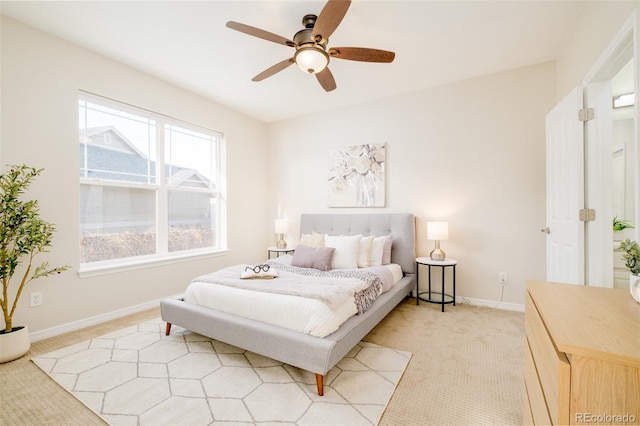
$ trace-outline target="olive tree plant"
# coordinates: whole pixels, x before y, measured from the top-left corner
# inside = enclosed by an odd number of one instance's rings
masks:
[[[51,244],[55,226],[41,219],[37,200],[24,201],[20,198],[30,185],[33,179],[41,173],[43,169],[38,169],[24,165],[12,165],[7,172],[0,174],[0,279],[2,283],[2,293],[0,300],[5,322],[5,333],[13,332],[13,324],[12,320],[20,297],[26,285],[35,279],[59,273],[68,269],[68,266],[50,267],[47,261],[34,267],[34,259],[36,255],[47,251]],[[16,276],[17,290],[12,302],[10,288],[15,272],[20,269],[24,271]]]

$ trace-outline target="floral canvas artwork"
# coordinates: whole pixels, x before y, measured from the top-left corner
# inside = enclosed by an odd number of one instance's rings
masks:
[[[329,207],[385,207],[385,166],[386,144],[364,144],[351,146],[344,148],[331,150],[329,156],[329,176],[328,180],[329,190],[328,201]]]

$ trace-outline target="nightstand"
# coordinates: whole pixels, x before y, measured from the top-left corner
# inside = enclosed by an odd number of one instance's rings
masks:
[[[446,259],[442,261],[434,260],[428,257],[420,257],[416,259],[416,304],[419,305],[419,301],[422,300],[431,303],[441,304],[441,309],[443,313],[445,309],[445,304],[449,304],[451,303],[455,306],[456,271],[457,260],[453,259]],[[436,292],[432,291],[431,286],[431,267],[440,267],[442,271],[441,292]],[[420,292],[419,287],[419,273],[420,265],[424,265],[428,267],[428,291],[424,292]],[[446,268],[452,268],[452,281],[453,293],[450,295],[445,293],[445,288]],[[427,297],[423,297],[420,295],[427,295]]]
[[[279,257],[285,254],[293,253],[295,251],[295,247],[279,248],[272,246],[273,247],[268,247],[268,259],[272,259],[271,255],[275,253],[276,257]]]

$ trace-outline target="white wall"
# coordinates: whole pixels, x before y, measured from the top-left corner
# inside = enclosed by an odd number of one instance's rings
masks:
[[[544,117],[554,104],[554,67],[551,62],[421,91],[320,114],[278,122],[269,126],[269,144],[270,210],[297,221],[302,212],[411,212],[418,217],[418,256],[427,256],[434,243],[426,240],[426,220],[449,220],[449,240],[441,243],[447,256],[458,259],[458,294],[479,301],[499,301],[502,287],[497,284],[498,272],[509,273],[509,285],[505,288],[504,301],[513,304],[524,304],[524,279],[545,279],[545,236],[539,231],[545,225],[545,140]],[[363,143],[387,143],[387,203],[384,209],[328,209],[327,204],[327,160],[329,149]],[[290,236],[293,241],[298,236],[295,230]]]
[[[34,281],[28,286],[14,319],[14,325],[27,324],[33,333],[144,304],[182,291],[195,275],[235,263],[257,261],[266,257],[267,238],[265,234],[266,177],[266,128],[263,123],[230,110],[201,97],[7,18],[3,16],[1,32],[2,97],[0,155],[2,165],[20,163],[45,169],[43,175],[35,181],[28,195],[40,200],[42,218],[57,225],[53,249],[40,260],[49,260],[52,265],[70,264],[72,269],[58,276]],[[78,149],[77,99],[79,88],[224,132],[226,141],[228,180],[229,252],[225,255],[81,279],[77,273],[79,262],[78,185]],[[43,291],[44,306],[29,309],[28,294],[33,291]],[[247,208],[246,196],[251,198],[251,208]]]

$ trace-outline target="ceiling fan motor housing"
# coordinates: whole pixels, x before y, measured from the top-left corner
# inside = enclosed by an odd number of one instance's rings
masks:
[[[293,40],[298,47],[302,47],[305,45],[314,45],[321,46],[324,51],[329,40],[323,37],[319,40],[315,40],[313,37],[313,31],[317,17],[318,16],[311,14],[303,16],[302,23],[305,28],[299,31],[294,35]]]

